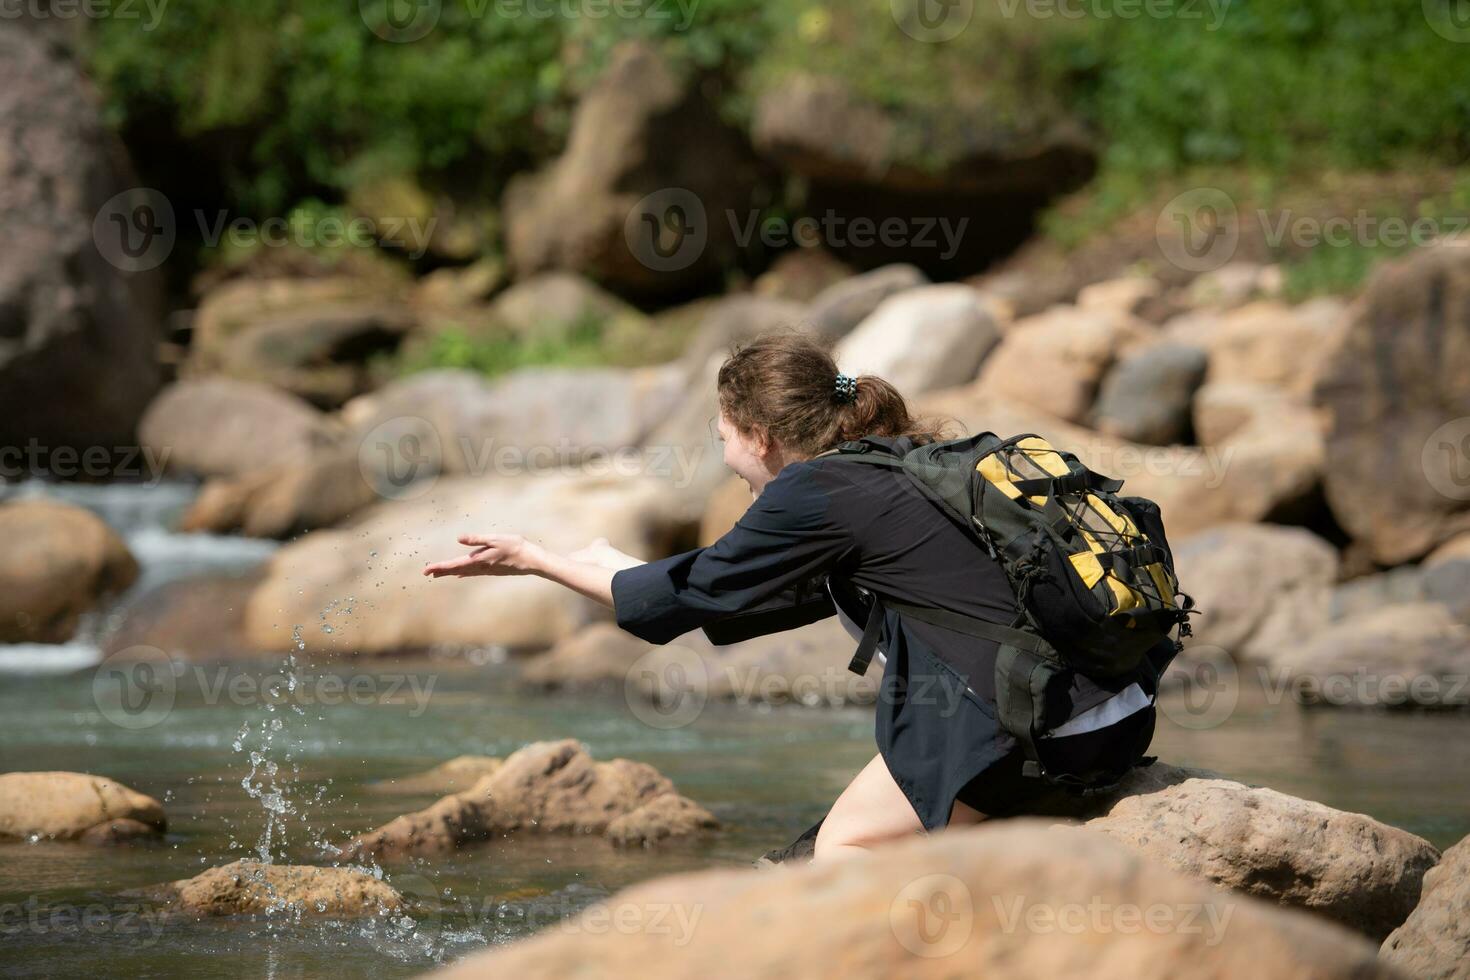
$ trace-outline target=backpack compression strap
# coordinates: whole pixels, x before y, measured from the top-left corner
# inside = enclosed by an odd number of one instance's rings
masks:
[[[1033,656],[1043,657],[1051,649],[1044,639],[1019,629],[938,608],[921,606],[893,600],[884,601],[874,596],[862,637],[849,665],[849,670],[860,675],[866,674],[880,638],[885,608],[890,608],[906,617],[1012,647]]]

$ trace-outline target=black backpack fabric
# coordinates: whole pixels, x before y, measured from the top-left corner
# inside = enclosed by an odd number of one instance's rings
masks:
[[[877,643],[883,606],[913,618],[1000,643],[996,667],[997,708],[1001,724],[1020,742],[1028,757],[1027,774],[1092,790],[1117,781],[1121,773],[1053,774],[1044,766],[1035,741],[1060,723],[1071,670],[1101,680],[1159,667],[1146,653],[1168,638],[1176,652],[1190,633],[1188,617],[1195,612],[1192,598],[1180,591],[1159,507],[1148,498],[1121,496],[1122,482],[1092,472],[1075,456],[1030,433],[1005,439],[986,431],[968,438],[920,445],[899,456],[876,439],[848,442],[823,455],[900,470],[962,526],[1001,564],[1014,590],[1021,615],[1009,626],[890,600],[877,601],[850,668],[865,674]]]

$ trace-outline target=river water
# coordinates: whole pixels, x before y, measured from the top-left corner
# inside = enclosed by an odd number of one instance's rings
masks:
[[[294,660],[184,665],[169,683],[167,701],[124,708],[109,669],[94,667],[94,653],[44,671],[34,669],[45,650],[0,659],[0,770],[79,770],[109,776],[165,802],[171,828],[162,844],[100,849],[53,843],[0,843],[0,972],[7,976],[407,977],[480,948],[564,924],[572,913],[626,885],[672,871],[744,866],[765,850],[784,844],[816,819],[873,752],[871,710],[709,704],[690,724],[671,729],[620,697],[533,696],[516,688],[513,664],[451,657],[324,665]],[[436,795],[395,795],[373,785],[466,754],[504,755],[533,740],[581,739],[598,760],[622,756],[651,763],[721,818],[723,830],[697,841],[621,851],[597,837],[555,838],[522,835],[437,858],[389,863],[379,871],[410,901],[409,916],[345,923],[275,916],[244,920],[168,920],[122,891],[191,876],[239,858],[264,856],[279,863],[323,863],[321,848],[432,802]],[[1403,826],[1444,847],[1470,833],[1470,716],[1311,711],[1246,682],[1229,711],[1199,710],[1197,690],[1168,696],[1153,750],[1169,762],[1199,766]],[[242,568],[269,551],[249,541],[170,542],[163,507],[132,519],[129,542],[155,535],[144,572],[161,581],[194,568]]]

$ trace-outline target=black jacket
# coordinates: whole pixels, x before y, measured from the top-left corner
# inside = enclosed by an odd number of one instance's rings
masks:
[[[718,645],[815,622],[836,612],[825,584],[830,576],[840,595],[855,594],[852,585],[904,603],[941,608],[1007,625],[1017,614],[1013,592],[999,563],[901,473],[832,456],[787,465],[766,487],[732,529],[714,544],[616,573],[612,585],[617,623],[646,641],[662,644],[699,627]],[[905,618],[887,609],[879,646],[887,654],[876,719],[877,742],[890,770],[927,828],[945,826],[955,796],[969,781],[1018,747],[994,718],[996,643]],[[1079,675],[1073,680],[1071,717],[1104,701],[1134,679],[1125,678],[1103,685]],[[834,651],[834,661],[845,664],[848,651]]]

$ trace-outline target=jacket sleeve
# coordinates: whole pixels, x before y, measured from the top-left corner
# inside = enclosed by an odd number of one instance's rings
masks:
[[[694,629],[703,628],[714,643],[722,644],[814,622],[835,612],[823,585],[827,573],[849,559],[855,548],[849,528],[831,519],[828,495],[812,477],[811,468],[799,465],[783,471],[767,487],[731,530],[710,546],[616,572],[611,583],[618,626],[649,642],[662,644]]]

